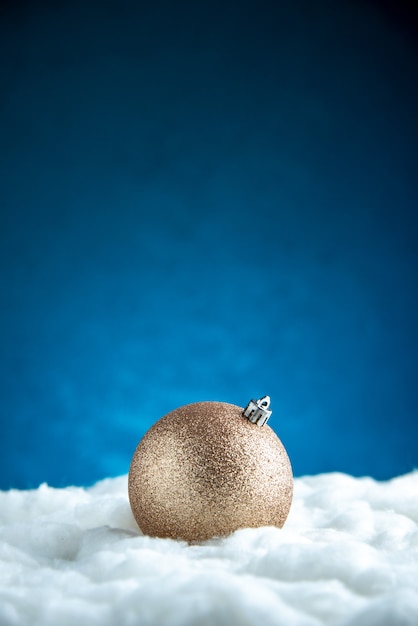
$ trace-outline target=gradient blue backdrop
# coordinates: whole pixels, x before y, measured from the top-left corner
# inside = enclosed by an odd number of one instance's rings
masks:
[[[334,470],[387,478],[418,466],[417,423],[417,200],[418,112],[416,14],[404,3],[305,1],[128,2],[124,0],[2,3],[0,15],[1,94],[0,117],[0,265],[1,271],[0,334],[1,488],[90,483],[100,478],[125,473],[138,440],[157,418],[179,405],[200,400],[220,400],[243,405],[252,397],[270,393],[274,412],[270,423],[288,448],[296,475]]]

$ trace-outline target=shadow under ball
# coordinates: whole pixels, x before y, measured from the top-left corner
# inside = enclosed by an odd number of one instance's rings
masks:
[[[291,465],[286,451],[279,438],[268,425],[259,426],[243,416],[243,408],[222,402],[200,402],[180,407],[163,417],[151,427],[137,446],[131,462],[128,483],[130,505],[137,524],[144,534],[190,541],[202,541],[219,536],[226,536],[240,528],[272,525],[282,527],[289,513],[293,491],[293,479]]]

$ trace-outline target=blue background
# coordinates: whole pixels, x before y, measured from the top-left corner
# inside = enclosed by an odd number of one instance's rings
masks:
[[[288,449],[296,475],[336,470],[386,479],[418,465],[417,424],[417,200],[418,112],[416,12],[405,3],[214,0],[210,2],[63,1],[2,3],[0,15],[0,218],[0,352],[1,488],[91,483],[100,478],[125,473],[138,440],[157,418],[182,404],[202,400],[220,400],[244,406],[251,397],[271,395],[273,412],[270,422]]]

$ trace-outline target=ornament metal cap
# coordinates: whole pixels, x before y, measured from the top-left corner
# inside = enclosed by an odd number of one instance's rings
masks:
[[[258,425],[259,426],[265,425],[273,411],[269,410],[270,402],[270,397],[267,395],[257,400],[254,399],[250,400],[243,413],[243,416],[247,417],[249,421]]]

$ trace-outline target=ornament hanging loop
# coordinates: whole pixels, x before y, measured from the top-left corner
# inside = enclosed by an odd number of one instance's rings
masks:
[[[273,411],[269,410],[270,402],[270,396],[265,396],[257,400],[252,399],[248,404],[242,415],[249,419],[249,421],[258,425],[259,426],[265,425]]]

